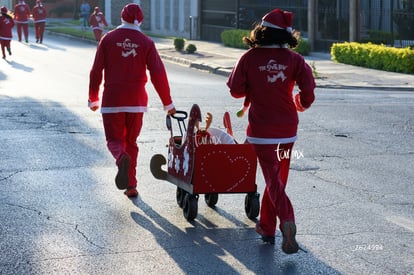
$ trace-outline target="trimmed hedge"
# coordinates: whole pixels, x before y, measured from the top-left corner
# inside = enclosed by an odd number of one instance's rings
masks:
[[[175,38],[173,41],[174,47],[176,51],[182,51],[184,49],[185,43],[185,39],[183,38]]]
[[[248,49],[247,45],[243,43],[242,38],[247,36],[248,37],[250,33],[250,30],[236,29],[228,29],[230,30],[226,30],[221,33],[221,39],[224,46],[231,47],[235,48]],[[298,46],[293,50],[304,56],[309,55],[310,51],[310,47],[309,43],[305,40],[299,37]]]
[[[402,48],[388,47],[384,45],[377,45],[369,43],[365,44],[354,42],[345,42],[343,43],[336,43],[332,44],[330,52],[333,60],[342,63],[364,67],[386,71],[411,74],[414,73],[414,49],[406,48]]]
[[[190,54],[192,54],[196,52],[197,51],[197,47],[193,44],[188,44],[186,48],[186,52]]]
[[[224,46],[231,47],[235,48],[248,49],[247,45],[243,43],[242,38],[247,36],[248,37],[250,33],[250,30],[236,29],[231,29],[227,30],[224,30],[221,34],[221,39]]]

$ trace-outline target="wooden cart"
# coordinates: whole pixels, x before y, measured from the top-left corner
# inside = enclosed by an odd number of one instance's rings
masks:
[[[208,144],[200,144],[195,137],[195,126],[197,121],[201,123],[201,113],[198,105],[192,105],[188,121],[188,127],[185,122],[189,115],[184,111],[177,111],[176,115],[166,117],[167,127],[171,134],[168,147],[168,162],[162,154],[157,154],[152,157],[150,165],[151,171],[155,178],[167,181],[176,185],[176,200],[179,206],[183,208],[184,217],[190,221],[196,218],[198,210],[198,199],[200,194],[205,194],[205,201],[209,207],[214,207],[218,201],[218,194],[231,193],[246,193],[245,202],[245,213],[252,220],[259,215],[260,206],[259,195],[255,181],[256,177],[257,159],[251,144],[221,144],[219,138]],[[228,113],[224,113],[223,121],[227,130],[227,135],[232,134],[231,124]],[[177,120],[181,135],[174,135],[171,119]],[[167,163],[167,172],[161,168]]]

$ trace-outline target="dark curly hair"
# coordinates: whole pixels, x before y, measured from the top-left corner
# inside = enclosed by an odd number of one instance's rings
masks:
[[[243,37],[243,42],[251,48],[260,47],[258,46],[279,45],[288,44],[291,49],[295,48],[298,44],[299,37],[299,33],[295,31],[291,33],[286,30],[262,26],[258,23],[251,32],[249,37]]]

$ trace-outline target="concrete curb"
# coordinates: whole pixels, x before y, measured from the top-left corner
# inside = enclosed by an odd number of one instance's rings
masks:
[[[218,64],[195,61],[187,58],[184,58],[162,53],[162,50],[159,50],[159,54],[162,59],[168,61],[187,66],[190,68],[192,68],[227,77],[229,76],[232,70],[232,67],[224,67]],[[414,87],[400,86],[375,86],[367,84],[368,85],[351,85],[335,83],[337,81],[330,81],[329,78],[320,78],[322,77],[314,79],[318,88],[323,89],[359,89],[372,90],[395,91],[401,91],[414,92]],[[53,32],[53,30],[47,30],[47,34],[53,35],[79,40],[88,43],[96,45],[96,41],[86,38],[77,37],[70,35],[61,33]],[[204,53],[202,50],[198,53]],[[320,56],[316,55],[315,56],[320,58]]]
[[[171,56],[164,54],[160,54],[161,59],[184,65],[196,69],[227,77],[231,74],[232,68],[224,68],[217,65],[196,62],[183,58]],[[414,91],[413,87],[389,86],[367,86],[332,84],[325,80],[320,78],[316,78],[315,80],[317,88],[324,89],[359,89],[372,90],[395,91]]]

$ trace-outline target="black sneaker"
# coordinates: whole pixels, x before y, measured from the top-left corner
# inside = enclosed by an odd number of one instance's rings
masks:
[[[267,235],[264,232],[260,226],[259,223],[257,223],[255,229],[256,232],[260,235],[262,240],[264,243],[268,243],[273,245],[275,242],[275,236]]]
[[[296,226],[294,222],[285,222],[282,226],[282,232],[283,238],[282,245],[282,249],[286,254],[290,254],[297,253],[299,247],[295,239],[296,231]]]
[[[115,182],[118,189],[122,190],[127,189],[127,188],[129,184],[129,178],[128,174],[131,162],[131,161],[130,157],[126,154],[125,154],[121,156],[118,166],[118,172],[115,178]]]

